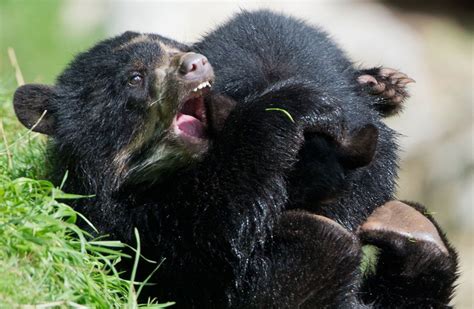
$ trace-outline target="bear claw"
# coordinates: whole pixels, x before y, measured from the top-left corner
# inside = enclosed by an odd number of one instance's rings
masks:
[[[381,105],[381,109],[384,116],[389,116],[399,112],[402,108],[402,104],[409,96],[406,87],[407,84],[416,82],[406,74],[391,68],[380,68],[378,69],[368,70],[362,71],[363,74],[357,77],[357,80],[360,85],[366,85],[370,94],[377,96],[380,98],[377,104]]]

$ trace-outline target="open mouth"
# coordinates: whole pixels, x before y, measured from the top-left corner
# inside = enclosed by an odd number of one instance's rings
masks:
[[[205,96],[209,93],[211,86],[211,81],[206,81],[201,83],[191,90],[190,95],[180,104],[180,108],[173,121],[173,127],[175,134],[191,142],[199,142],[202,140],[207,138],[207,121],[205,101]]]

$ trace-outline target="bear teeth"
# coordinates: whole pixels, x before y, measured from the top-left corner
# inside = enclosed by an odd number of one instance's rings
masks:
[[[211,88],[211,85],[209,81],[205,81],[207,82],[204,82],[198,85],[198,86],[191,91],[196,92],[197,92],[197,91],[207,87]]]

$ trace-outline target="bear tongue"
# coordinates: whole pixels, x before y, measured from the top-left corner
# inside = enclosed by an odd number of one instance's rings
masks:
[[[180,131],[189,136],[195,137],[198,138],[204,138],[205,136],[204,127],[200,120],[192,116],[184,114],[179,113],[176,118],[176,126],[179,130]]]

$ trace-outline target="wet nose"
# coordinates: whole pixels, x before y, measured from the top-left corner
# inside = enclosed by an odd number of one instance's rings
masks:
[[[179,70],[183,77],[188,78],[195,78],[199,77],[208,70],[209,65],[206,57],[200,54],[194,53],[187,53],[182,56],[180,69]]]

